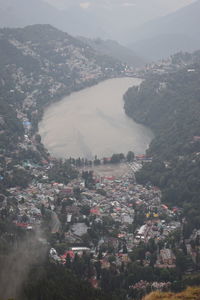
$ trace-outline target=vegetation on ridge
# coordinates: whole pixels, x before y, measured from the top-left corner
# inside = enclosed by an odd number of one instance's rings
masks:
[[[199,157],[200,149],[200,117],[200,63],[199,65],[200,52],[194,53],[194,63],[172,74],[157,75],[153,75],[143,82],[140,88],[130,88],[125,95],[125,107],[126,113],[137,121],[150,127],[155,131],[155,138],[152,142],[147,153],[153,157],[152,163],[145,164],[141,171],[136,175],[138,182],[144,184],[150,182],[162,189],[163,195],[163,201],[173,206],[183,207],[183,214],[187,217],[186,232],[186,236],[191,232],[193,228],[200,228],[200,155]],[[174,60],[179,60],[185,57],[181,54],[174,56]]]

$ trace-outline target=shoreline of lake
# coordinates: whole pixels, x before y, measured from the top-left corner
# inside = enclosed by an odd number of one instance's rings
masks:
[[[123,103],[123,95],[129,87],[140,84],[143,79],[127,77],[122,77],[118,78],[114,78],[103,81],[95,85],[79,91],[71,93],[59,101],[50,105],[44,112],[43,118],[39,124],[39,132],[42,138],[42,142],[52,155],[58,158],[77,157],[84,157],[90,159],[97,155],[101,157],[109,156],[113,153],[125,153],[131,150],[137,153],[144,153],[153,137],[152,131],[144,126],[136,123],[125,114]]]

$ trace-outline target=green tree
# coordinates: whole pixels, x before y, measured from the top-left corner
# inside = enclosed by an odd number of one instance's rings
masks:
[[[126,158],[128,162],[130,162],[134,161],[134,156],[135,158],[134,152],[131,151],[130,150],[127,154]]]

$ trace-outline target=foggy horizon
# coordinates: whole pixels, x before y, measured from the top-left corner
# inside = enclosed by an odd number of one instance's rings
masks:
[[[71,0],[42,0],[44,1],[61,10],[61,11],[65,11],[69,10],[75,13],[77,9],[78,10],[89,17],[93,15],[95,16],[97,24],[103,22],[107,25],[111,27],[111,31],[108,27],[106,32],[101,36],[98,31],[95,37],[95,33],[93,37],[107,38],[115,40],[124,44],[126,44],[125,40],[122,38],[125,33],[126,36],[126,30],[129,31],[136,29],[149,21],[156,19],[160,17],[165,16],[178,10],[197,1],[198,0],[147,0],[93,0],[89,1]]]
[[[165,16],[191,4],[196,2],[196,0],[148,0],[150,1],[142,0],[94,0],[90,1],[70,0],[39,0],[35,1],[31,0],[25,1],[23,0],[9,0],[5,2],[1,0],[2,13],[0,22],[0,27],[4,26],[13,27],[31,25],[39,23],[48,23],[70,34],[77,36],[82,36],[115,40],[125,45],[131,44],[131,32],[138,29],[149,21]],[[21,3],[21,8],[17,2]],[[36,12],[38,8],[38,14]]]

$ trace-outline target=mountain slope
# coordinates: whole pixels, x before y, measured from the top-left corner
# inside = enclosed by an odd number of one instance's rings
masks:
[[[80,39],[88,44],[94,49],[101,54],[107,55],[119,60],[124,63],[126,63],[134,67],[139,67],[143,66],[146,62],[138,55],[133,51],[115,41],[111,40],[103,40],[99,38],[97,39],[90,39],[82,37]]]
[[[22,27],[30,25],[39,24],[50,24],[73,35],[84,35],[88,36],[105,35],[101,27],[93,16],[84,11],[79,8],[70,8],[64,11],[59,10],[42,0],[6,0],[0,0],[0,27]]]
[[[19,136],[23,134],[23,122],[31,122],[33,133],[37,128],[37,122],[41,117],[44,106],[61,97],[74,91],[98,82],[100,80],[114,76],[121,73],[122,65],[119,61],[107,56],[99,54],[88,45],[57,29],[49,25],[34,25],[19,29],[0,29],[0,66],[1,70],[0,77],[0,105],[1,109],[0,118],[0,146],[8,148],[8,142],[17,141],[16,137],[12,139],[17,132]],[[15,126],[16,132],[12,131]]]
[[[49,23],[50,21],[54,22],[54,18],[55,19],[59,18],[60,14],[58,10],[52,7],[46,3],[40,0],[28,0],[30,1],[23,0],[11,0],[3,1],[5,0],[0,0],[1,11],[0,12],[0,27],[20,27],[40,23]]]
[[[34,25],[23,28],[13,29],[6,28],[0,30],[0,142],[0,194],[8,187],[18,186],[25,187],[31,181],[32,177],[31,173],[21,169],[28,160],[29,162],[43,164],[43,161],[49,159],[49,155],[42,145],[40,137],[37,133],[38,123],[42,117],[44,108],[54,101],[56,101],[72,92],[97,83],[101,80],[115,76],[120,76],[121,72],[124,68],[120,62],[112,58],[98,53],[88,45],[57,29],[49,25]],[[68,178],[70,178],[71,171],[67,170]]]
[[[144,184],[149,182],[161,188],[163,201],[169,205],[174,206],[182,207],[182,213],[185,218],[184,230],[185,238],[189,237],[187,232],[191,233],[193,228],[200,228],[200,170],[200,130],[199,132],[200,124],[200,66],[199,62],[200,56],[200,50],[193,55],[193,64],[186,66],[177,72],[161,75],[153,75],[143,82],[139,89],[135,88],[129,89],[125,96],[125,109],[127,114],[135,120],[152,128],[155,134],[155,138],[150,145],[148,152],[153,158],[152,163],[146,164],[136,176],[138,182]],[[182,54],[179,54],[180,58],[183,58]]]
[[[145,24],[141,27],[131,33],[133,42],[131,46],[134,50],[142,55],[151,59],[159,59],[170,55],[176,52],[181,50],[186,51],[192,51],[200,48],[200,41],[199,37],[200,33],[200,21],[199,17],[200,5],[200,0],[190,5],[181,9],[174,13],[152,21]]]
[[[133,4],[122,0],[103,1],[101,0],[90,1],[68,0],[48,0],[0,0],[0,27],[22,27],[35,24],[50,24],[73,35],[80,35],[92,38],[100,37],[104,39],[112,39],[120,41],[127,42],[127,29],[139,26],[145,22],[158,16],[166,14],[175,7],[188,4],[191,0],[161,0],[153,0],[149,1],[143,0],[135,0]],[[169,1],[176,1],[176,4],[168,4]],[[58,10],[58,6],[62,6],[63,10]]]

